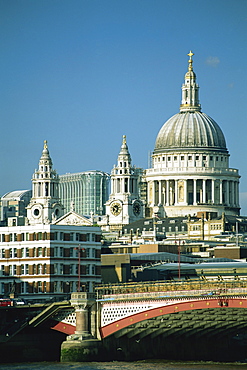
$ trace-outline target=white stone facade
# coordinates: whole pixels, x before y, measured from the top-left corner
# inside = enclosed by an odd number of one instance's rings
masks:
[[[86,226],[80,225],[49,225],[41,224],[31,226],[1,227],[0,230],[0,296],[9,295],[11,292],[29,298],[38,298],[38,296],[51,296],[64,295],[78,289],[79,264],[78,247],[80,250],[80,288],[89,291],[93,291],[94,285],[101,282],[100,260],[101,248],[101,231],[99,227]]]
[[[126,137],[123,136],[122,146],[118,156],[117,165],[112,169],[111,176],[111,193],[106,205],[107,224],[112,228],[120,228],[124,225],[138,220],[144,217],[144,210],[143,203],[140,199],[140,184],[143,171],[139,168],[132,166],[131,162],[131,158],[126,141]]]
[[[239,175],[237,169],[229,168],[229,155],[223,133],[218,125],[212,118],[201,112],[201,107],[199,103],[198,91],[199,87],[196,83],[196,76],[193,70],[192,52],[190,52],[188,71],[185,75],[185,81],[182,87],[182,103],[180,107],[180,113],[176,114],[165,123],[158,134],[152,158],[152,168],[146,170],[144,178],[147,183],[147,204],[148,216],[172,217],[189,215],[193,216],[202,213],[210,213],[214,216],[219,216],[223,213],[230,215],[238,215],[240,210],[239,199]]]

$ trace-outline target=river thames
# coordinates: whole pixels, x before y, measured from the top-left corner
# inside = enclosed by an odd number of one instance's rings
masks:
[[[203,362],[192,362],[160,361],[148,361],[126,362],[106,362],[70,363],[48,362],[22,363],[0,364],[0,369],[3,370],[180,370],[184,369],[197,370],[224,370],[247,369],[247,363],[225,363]]]

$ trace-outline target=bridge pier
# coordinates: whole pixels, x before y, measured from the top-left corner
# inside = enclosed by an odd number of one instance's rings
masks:
[[[66,341],[62,343],[61,350],[61,362],[76,362],[91,361],[95,361],[99,360],[101,349],[101,341],[96,338],[94,338],[89,327],[89,313],[92,307],[96,302],[94,293],[79,292],[77,293],[72,293],[71,298],[71,305],[75,308],[76,316],[76,327],[75,334],[68,336]]]

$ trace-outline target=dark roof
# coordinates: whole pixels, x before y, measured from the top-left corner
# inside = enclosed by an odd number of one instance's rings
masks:
[[[134,262],[135,261],[141,263],[154,262],[161,262],[159,261],[168,262],[178,262],[179,258],[179,256],[180,255],[166,252],[158,252],[156,253],[131,253],[130,256],[130,260]],[[223,262],[227,263],[231,262],[235,262],[236,261],[226,258],[212,258],[192,257],[181,254],[180,257],[180,261],[184,263],[189,263],[193,264],[200,263],[216,263]]]

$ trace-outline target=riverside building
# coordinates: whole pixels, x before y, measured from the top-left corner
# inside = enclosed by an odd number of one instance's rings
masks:
[[[11,218],[9,218],[9,226],[0,227],[0,292],[1,296],[7,296],[11,293],[27,298],[43,298],[60,297],[77,290],[93,291],[95,283],[101,282],[100,264],[101,242],[101,231],[99,227],[93,227],[91,221],[72,210],[66,213],[59,199],[58,190],[59,177],[53,167],[46,140],[45,142],[38,168],[34,173],[32,180],[32,197],[27,207],[27,214],[25,226],[12,226]]]

